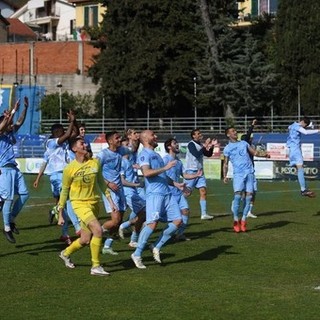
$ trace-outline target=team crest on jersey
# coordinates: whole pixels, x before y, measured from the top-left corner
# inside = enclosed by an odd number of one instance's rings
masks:
[[[139,158],[141,159],[139,160],[144,161],[145,159],[145,157],[143,156]]]

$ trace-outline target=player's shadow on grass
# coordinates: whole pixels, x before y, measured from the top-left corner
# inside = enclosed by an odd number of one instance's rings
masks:
[[[0,254],[0,258],[2,257],[20,254],[38,255],[42,253],[52,252],[56,252],[57,254],[62,250],[66,248],[65,244],[58,240],[49,240],[47,241],[21,244],[21,245],[17,244],[12,246],[13,248],[17,249],[16,251]],[[32,246],[37,246],[36,248],[26,248]]]
[[[279,214],[288,213],[295,213],[298,211],[288,210],[284,210],[280,211],[270,211],[262,212],[257,214],[258,217],[263,216],[270,216]]]
[[[291,223],[295,223],[294,222],[288,221],[276,221],[278,222],[273,222],[267,223],[260,225],[257,226],[250,230],[248,231],[252,231],[263,230],[270,229],[281,228],[286,226]]]
[[[161,256],[163,263],[160,265],[164,267],[171,264],[188,263],[192,263],[196,261],[210,261],[214,260],[223,254],[230,255],[240,254],[236,252],[233,252],[227,251],[233,247],[234,246],[228,245],[224,245],[222,246],[217,246],[219,247],[209,249],[198,254],[193,256],[183,258],[183,259],[178,260],[170,262],[166,262],[166,259],[170,258],[168,257],[170,256],[174,256],[173,254],[169,255],[170,254],[162,254]]]
[[[171,264],[185,263],[189,263],[197,261],[211,261],[217,258],[223,254],[237,254],[239,253],[227,251],[234,246],[229,245],[219,246],[216,248],[212,248],[208,250],[202,252],[196,255],[177,260],[170,262],[165,262],[176,255],[169,253],[162,253],[161,256],[162,263],[160,264],[156,263],[151,255],[145,255],[143,258],[143,262],[147,268],[154,266],[165,267]],[[131,269],[136,268],[132,260],[131,259],[121,260],[119,260],[107,263],[107,267],[108,266],[112,273],[121,271],[125,271],[127,269]]]
[[[187,229],[186,232],[187,237],[191,239],[191,240],[195,240],[208,237],[216,233],[221,232],[227,232],[231,230],[233,228],[229,227],[222,227],[224,228],[219,228],[204,230],[199,231],[195,232],[192,232]],[[169,243],[176,243],[176,241],[172,240],[171,239]]]

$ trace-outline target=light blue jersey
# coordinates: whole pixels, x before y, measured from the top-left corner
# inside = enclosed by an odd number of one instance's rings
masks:
[[[163,157],[164,165],[165,165],[171,161],[176,160],[177,160],[177,162],[175,166],[166,171],[166,175],[172,180],[176,182],[179,182],[181,177],[183,176],[184,168],[182,161],[179,158],[175,157],[175,158],[170,155],[171,154],[167,154]],[[179,197],[182,195],[182,191],[181,190],[174,186],[169,185],[170,190],[173,195]]]
[[[121,168],[122,155],[125,153],[121,147],[114,152],[107,148],[104,149],[99,152],[96,157],[99,159],[102,167],[102,174],[105,180],[112,182],[116,184],[120,187],[122,187],[120,174]]]
[[[118,190],[116,192],[110,189],[110,194],[113,201],[115,205],[119,211],[125,211],[127,206],[124,192],[121,180],[121,174],[120,176],[121,168],[122,156],[127,152],[126,148],[119,147],[115,152],[107,148],[100,151],[97,155],[97,157],[100,161],[102,169],[102,173],[103,177],[106,181],[114,183],[118,186]],[[106,202],[104,200],[106,211],[109,212],[111,206]]]
[[[290,165],[293,166],[298,165],[302,165],[303,163],[303,157],[301,149],[301,134],[307,135],[319,133],[319,130],[306,130],[306,129],[302,127],[302,125],[297,122],[295,122],[288,127],[289,133],[286,144],[289,149],[289,155]]]
[[[68,143],[66,142],[61,143],[63,144],[58,144],[58,142],[59,138],[49,138],[46,144],[46,152],[45,154],[48,160],[47,171],[48,175],[59,172],[62,172],[68,162]]]
[[[295,122],[288,127],[289,131],[289,135],[287,139],[287,147],[296,147],[296,146],[300,147],[301,139],[301,132],[299,131],[302,127],[299,123]]]
[[[15,160],[15,157],[13,145],[15,144],[15,139],[12,131],[8,133],[5,133],[0,136],[0,151],[1,149],[0,156],[0,167],[4,167],[9,165],[16,166],[17,166],[17,164]]]
[[[230,160],[232,164],[233,168],[233,172],[234,174],[243,173],[254,173],[254,169],[250,156],[248,149],[251,146],[245,141],[238,141],[234,142],[229,142],[225,148],[224,149],[224,156],[228,157]]]
[[[145,177],[146,197],[151,194],[167,195],[170,191],[167,179],[166,173],[164,172],[160,174],[152,177]],[[139,153],[138,158],[138,163],[141,167],[147,165],[152,169],[158,169],[164,167],[164,163],[163,160],[159,154],[153,150],[148,148],[143,148],[141,152]]]
[[[145,199],[141,198],[138,192],[137,187],[133,187],[123,186],[123,188],[126,199],[127,204],[134,213],[134,214],[138,214],[141,210],[145,208]],[[133,183],[137,183],[136,178],[136,173],[131,163],[127,158],[123,157],[122,160],[121,170],[121,174],[124,178],[127,181]]]
[[[233,186],[234,192],[238,192],[245,191],[251,194],[254,190],[254,168],[248,149],[251,146],[245,141],[237,141],[235,142],[229,142],[227,146],[224,149],[224,156],[228,157],[233,167]]]

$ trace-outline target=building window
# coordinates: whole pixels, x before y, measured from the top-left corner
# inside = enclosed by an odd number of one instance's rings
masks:
[[[85,7],[84,8],[84,25],[87,27],[91,27],[98,26],[98,6],[87,6]]]

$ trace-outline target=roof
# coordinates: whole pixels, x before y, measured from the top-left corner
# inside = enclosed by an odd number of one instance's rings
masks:
[[[36,35],[32,30],[32,29],[18,19],[16,18],[7,18],[7,20],[10,24],[8,28],[9,28],[9,35],[13,34],[23,36],[36,37]]]

